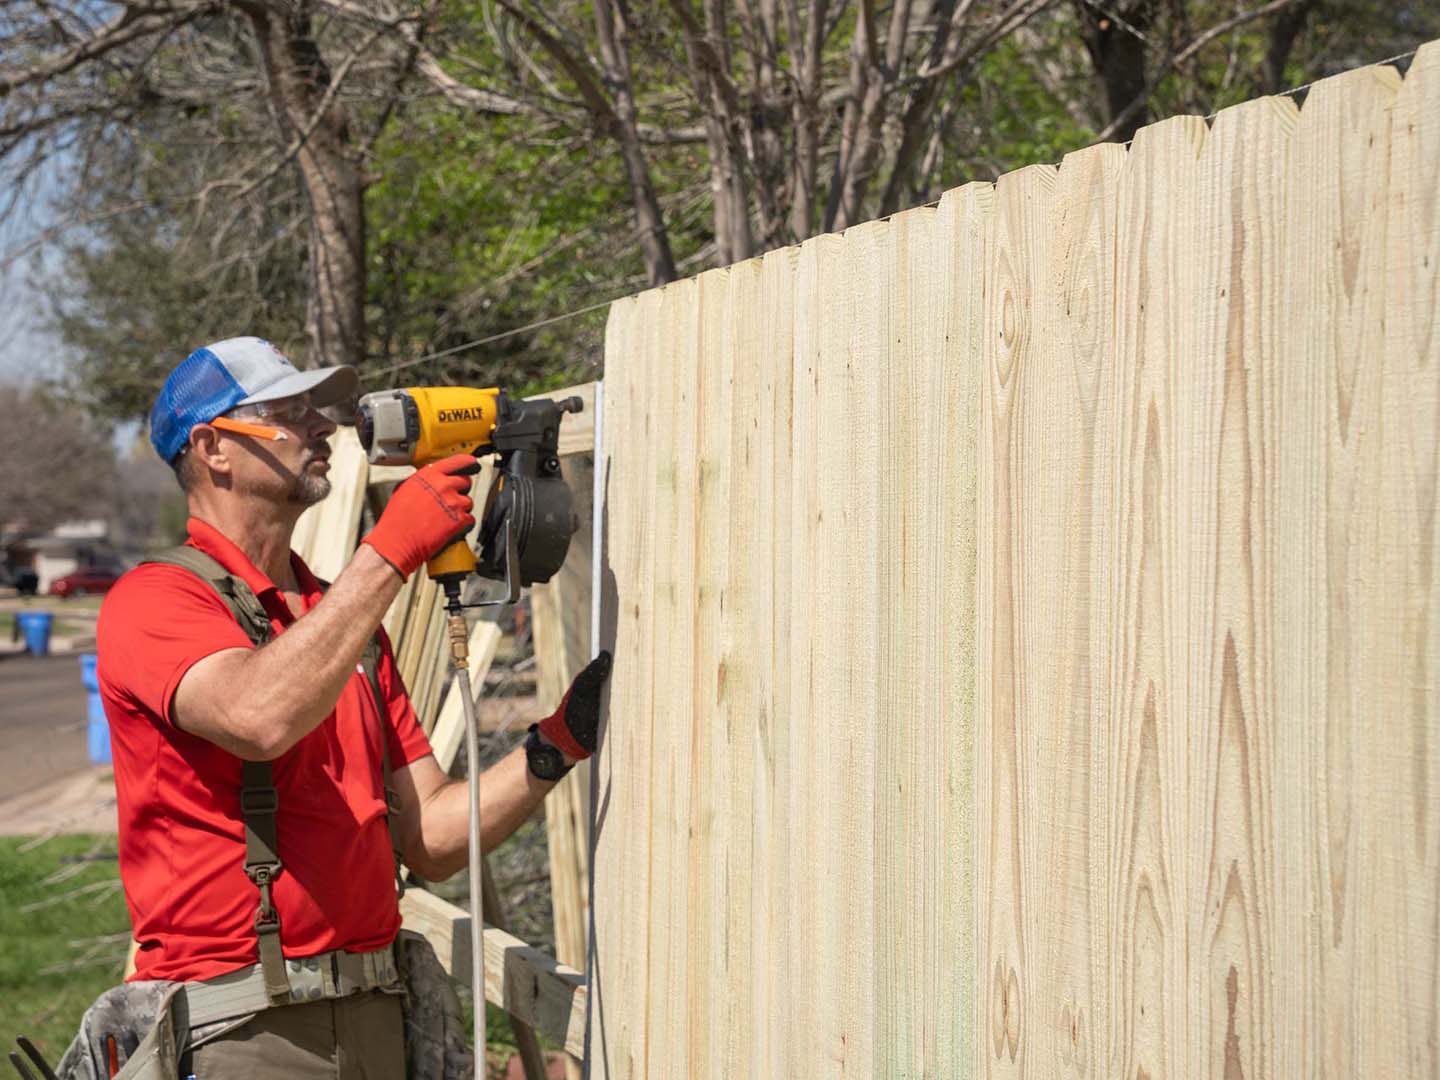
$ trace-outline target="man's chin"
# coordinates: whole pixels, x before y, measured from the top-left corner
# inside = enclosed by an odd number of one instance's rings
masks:
[[[302,475],[298,478],[292,491],[290,501],[296,504],[307,506],[314,505],[322,501],[329,495],[332,485],[328,478],[321,476]]]

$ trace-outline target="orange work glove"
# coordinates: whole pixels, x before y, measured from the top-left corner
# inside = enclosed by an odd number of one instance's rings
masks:
[[[425,466],[397,486],[375,527],[363,539],[405,578],[430,558],[456,540],[465,536],[474,525],[473,502],[469,495],[471,478],[481,468],[478,460],[470,454],[457,454]]]
[[[556,711],[538,725],[540,734],[551,744],[572,760],[582,760],[591,756],[596,746],[601,693],[611,670],[612,657],[608,651],[602,651],[575,678]]]

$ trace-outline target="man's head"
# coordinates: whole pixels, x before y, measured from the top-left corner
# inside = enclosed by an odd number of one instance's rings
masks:
[[[353,367],[343,366],[299,372],[272,344],[251,336],[225,340],[196,350],[170,373],[150,414],[150,438],[158,454],[173,467],[184,491],[193,497],[202,486],[304,506],[322,500],[329,491],[327,439],[337,425],[321,411],[343,409],[355,401],[359,381]]]

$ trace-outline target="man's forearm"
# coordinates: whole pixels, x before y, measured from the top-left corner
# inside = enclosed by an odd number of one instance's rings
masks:
[[[482,850],[487,854],[512,834],[538,807],[555,783],[538,779],[530,772],[522,745],[483,772],[480,779],[481,802]],[[468,785],[465,779],[447,782],[435,790],[420,808],[421,866],[411,866],[418,874],[432,880],[442,880],[464,867],[468,860],[468,836],[469,818]]]

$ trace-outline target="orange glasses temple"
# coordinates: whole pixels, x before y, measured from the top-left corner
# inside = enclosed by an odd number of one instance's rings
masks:
[[[247,435],[272,441],[280,441],[290,438],[287,434],[278,428],[250,423],[225,417],[217,417],[209,422],[212,426],[235,433]]]

